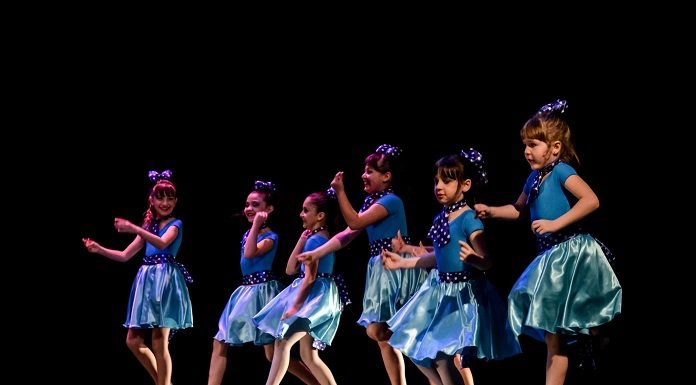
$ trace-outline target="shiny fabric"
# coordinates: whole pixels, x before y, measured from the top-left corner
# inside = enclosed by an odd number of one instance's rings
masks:
[[[338,287],[332,278],[317,277],[309,292],[304,304],[295,315],[284,320],[280,319],[288,307],[294,303],[303,278],[296,278],[292,284],[281,292],[253,317],[254,324],[261,330],[273,336],[278,339],[282,339],[289,335],[302,330],[307,331],[315,340],[314,346],[323,347],[332,343],[339,324],[342,307]]]
[[[543,342],[545,332],[569,334],[589,334],[588,328],[601,325],[610,321],[621,312],[622,296],[622,288],[600,246],[591,235],[581,234],[560,243],[541,253],[533,260],[514,285],[508,297],[509,315],[510,325],[516,335],[526,334]]]
[[[275,338],[271,335],[258,330],[252,321],[252,317],[256,314],[282,290],[283,286],[279,281],[269,281],[269,282],[252,285],[247,285],[239,286],[232,294],[219,320],[218,327],[218,332],[214,338],[219,341],[232,345],[241,345],[247,342],[252,342],[256,345],[265,345],[274,342]]]
[[[176,261],[173,255],[169,254],[155,254],[143,257],[143,265],[153,265],[165,263],[172,263],[176,265],[182,273],[187,283],[193,283],[193,279],[192,277],[186,268],[182,263]]]
[[[430,367],[433,360],[456,354],[471,354],[481,359],[502,359],[520,353],[520,347],[507,323],[504,303],[492,285],[485,279],[477,279],[464,282],[450,283],[440,282],[438,270],[434,268],[418,291],[388,323],[393,334],[388,343],[420,365]]]
[[[417,268],[411,269],[384,270],[380,254],[370,258],[368,263],[366,281],[363,299],[363,311],[357,323],[366,328],[370,323],[379,322],[387,322],[408,300],[420,287],[427,276],[426,270]],[[410,258],[410,254],[402,254],[405,258]]]
[[[172,263],[164,263],[153,265],[142,265],[138,271],[132,286],[128,303],[128,310],[124,326],[130,328],[142,328],[165,327],[175,329],[189,328],[193,326],[192,308],[189,294],[185,279],[178,266]]]
[[[177,236],[165,249],[159,249],[149,242],[145,244],[145,262],[152,256],[159,254],[171,255],[171,261],[153,265],[144,264],[139,269],[133,282],[128,302],[126,318],[124,326],[130,328],[143,328],[166,327],[176,330],[193,327],[192,305],[185,278],[178,266],[173,262],[183,238],[183,225],[181,220],[175,219],[163,226],[156,235],[161,236],[173,226],[178,228]]]

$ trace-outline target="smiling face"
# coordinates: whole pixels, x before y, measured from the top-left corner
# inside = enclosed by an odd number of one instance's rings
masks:
[[[320,227],[325,213],[318,213],[316,204],[312,200],[309,196],[303,203],[302,211],[300,213],[300,217],[302,221],[303,228],[310,230]]]
[[[156,214],[156,218],[161,218],[166,216],[172,214],[177,202],[177,198],[164,195],[160,197],[154,196],[150,198],[150,203],[151,207],[153,207]]]
[[[159,180],[153,188],[148,199],[148,203],[155,218],[161,218],[172,214],[177,202],[176,189],[170,181],[166,180]]]
[[[391,172],[383,173],[366,164],[364,172],[361,176],[363,183],[365,193],[371,194],[382,191],[389,187],[389,183],[391,179]]]
[[[243,208],[243,213],[251,224],[257,212],[265,211],[270,213],[272,210],[272,206],[267,205],[265,198],[265,193],[254,191],[248,195],[246,200],[244,210]]]

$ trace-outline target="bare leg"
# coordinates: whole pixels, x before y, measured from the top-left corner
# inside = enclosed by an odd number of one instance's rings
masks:
[[[440,379],[439,375],[435,369],[436,368],[430,367],[425,367],[420,365],[416,365],[419,370],[423,373],[428,380],[430,385],[442,385],[442,381]]]
[[[225,372],[227,361],[227,355],[228,345],[225,343],[214,339],[213,344],[213,351],[211,357],[208,381],[208,385],[221,385],[223,377]]]
[[[291,357],[289,359],[287,371],[294,375],[303,382],[308,385],[320,385],[305,364],[298,360]],[[265,355],[267,360],[272,363],[274,358],[274,344],[268,344],[264,345],[264,349]]]
[[[380,349],[384,364],[392,385],[406,385],[405,370],[405,366],[402,354],[387,343],[388,340],[391,336],[392,332],[388,329],[388,325],[384,322],[379,322],[368,325],[366,332],[370,338],[377,341]]]
[[[336,385],[336,382],[331,371],[321,359],[316,348],[313,347],[313,337],[308,334],[305,334],[300,341],[300,353],[303,361],[309,368],[311,372],[321,385]]]
[[[152,348],[157,364],[157,378],[156,385],[170,385],[172,373],[172,364],[171,357],[168,346],[168,340],[170,329],[168,328],[156,328],[152,330]]]
[[[385,341],[378,341],[378,343],[383,360],[386,369],[392,385],[404,385],[406,384],[404,359],[400,351],[395,349]]]
[[[296,333],[291,335],[286,339],[275,340],[274,346],[274,350],[272,354],[272,360],[268,378],[266,384],[269,385],[279,385],[287,371],[290,360],[290,351],[293,345],[302,337],[302,333]]]
[[[546,333],[545,338],[547,346],[546,382],[546,385],[563,385],[566,376],[568,365],[568,357],[562,353],[561,349],[562,347],[562,339],[558,334]]]
[[[454,358],[455,365],[459,372],[466,385],[474,385],[474,382],[472,373],[469,367],[466,367],[462,368],[461,365],[461,358],[459,354],[456,354]]]
[[[446,358],[440,359],[435,361],[434,365],[442,381],[443,385],[465,385],[464,381],[451,356]]]
[[[146,330],[145,329],[129,328],[127,334],[126,343],[128,347],[148,373],[156,384],[157,379],[157,363],[153,351],[144,343]]]

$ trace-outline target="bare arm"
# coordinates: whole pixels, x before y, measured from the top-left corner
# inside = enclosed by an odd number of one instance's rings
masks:
[[[426,253],[430,252],[434,252],[434,247],[430,246],[424,246],[421,240],[418,246],[406,244],[401,234],[400,230],[397,230],[397,234],[396,237],[392,238],[391,245],[392,243],[392,250],[396,253],[407,253],[413,256],[420,256]]]
[[[286,275],[292,275],[298,273],[299,269],[300,263],[297,259],[297,255],[301,253],[311,232],[310,230],[305,230],[301,235],[298,240],[288,260],[286,268]]]
[[[248,259],[257,257],[265,254],[272,249],[274,242],[272,239],[267,238],[257,243],[260,228],[267,218],[268,212],[259,211],[255,216],[247,237],[244,248],[244,257]]]
[[[177,237],[179,230],[177,226],[170,226],[167,230],[161,237],[141,227],[136,225],[129,221],[121,218],[115,218],[114,225],[118,232],[131,233],[135,234],[158,249],[163,249],[169,246]]]
[[[490,218],[508,220],[515,220],[519,219],[521,212],[526,205],[527,195],[526,193],[522,192],[515,203],[502,206],[490,206],[483,204],[475,204],[474,208],[476,212],[476,217],[482,219]]]
[[[354,209],[349,205],[351,213],[346,213],[341,205],[341,211],[349,227],[353,230],[361,230],[372,224],[380,221],[388,216],[388,212],[386,208],[380,204],[374,204],[367,209],[367,210],[357,214]]]
[[[490,268],[492,263],[490,259],[487,255],[487,247],[485,241],[483,230],[479,230],[472,233],[469,238],[469,243],[459,240],[460,250],[460,259],[466,263],[472,265],[480,270],[486,270]]]
[[[125,262],[129,260],[144,246],[145,242],[140,236],[136,236],[134,240],[122,251],[106,248],[94,241],[88,238],[83,238],[82,241],[89,252],[98,254],[113,260],[120,262]]]
[[[402,258],[399,254],[385,250],[382,250],[382,261],[384,268],[388,270],[432,267],[436,266],[436,261],[434,252],[430,252],[417,257],[407,258]]]
[[[314,250],[304,252],[296,256],[297,260],[305,264],[311,263],[312,261],[317,260],[332,252],[339,250],[351,242],[362,232],[358,230],[353,230],[348,227],[341,232],[333,236],[330,240]]]
[[[336,192],[339,208],[344,219],[349,228],[353,230],[361,230],[369,225],[377,222],[385,218],[388,214],[387,210],[382,205],[373,205],[367,210],[361,213],[356,212],[350,203],[345,192],[343,181],[343,171],[337,173],[330,185],[336,190]]]
[[[281,317],[281,320],[287,319],[297,313],[297,312],[303,305],[306,300],[311,289],[316,279],[318,271],[318,260],[315,260],[310,263],[305,265],[305,276],[301,281],[298,289],[296,292],[296,296],[295,300],[286,310]]]
[[[580,220],[596,210],[599,206],[599,201],[597,196],[586,182],[579,175],[571,175],[566,180],[564,186],[570,193],[578,199],[571,209],[559,217],[554,220],[548,220],[540,219],[532,222],[532,229],[535,233],[542,234],[549,232],[556,232]]]

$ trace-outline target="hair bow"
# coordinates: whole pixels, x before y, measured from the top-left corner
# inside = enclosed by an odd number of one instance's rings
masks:
[[[564,113],[567,107],[567,100],[557,99],[555,102],[551,103],[545,105],[540,108],[539,113],[551,112],[555,112]]]
[[[276,191],[276,187],[274,183],[270,181],[263,181],[257,180],[254,185],[254,190],[262,191],[267,192],[274,192]]]
[[[326,190],[326,195],[331,199],[337,199],[337,195],[336,190],[332,187],[331,187]]]
[[[148,177],[152,182],[156,182],[162,179],[169,180],[170,180],[172,175],[172,171],[170,170],[165,170],[160,173],[154,170],[148,172]]]
[[[471,147],[469,150],[461,150],[460,156],[465,159],[475,167],[475,171],[479,178],[479,182],[482,184],[486,184],[488,181],[486,172],[484,168],[484,162],[481,153]]]
[[[393,157],[401,155],[402,150],[398,147],[387,144],[381,144],[376,150],[377,153],[383,153],[389,156],[393,156]]]

